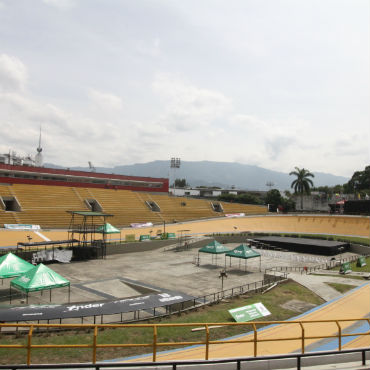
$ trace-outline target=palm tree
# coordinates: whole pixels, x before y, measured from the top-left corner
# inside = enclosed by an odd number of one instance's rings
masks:
[[[309,194],[310,192],[310,187],[313,187],[313,181],[308,177],[314,177],[314,174],[303,168],[301,169],[297,167],[295,167],[295,171],[290,172],[289,175],[293,175],[297,177],[291,184],[291,188],[294,188],[294,192],[300,194],[301,196],[301,210],[303,210],[303,197],[304,193]]]

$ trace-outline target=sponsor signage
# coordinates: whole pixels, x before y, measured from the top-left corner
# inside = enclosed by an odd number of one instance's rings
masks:
[[[24,224],[4,224],[4,228],[8,229],[21,230],[40,230],[40,225]]]
[[[231,217],[229,218],[236,217],[244,217],[245,215],[245,213],[234,213],[232,214],[225,214],[226,217]]]
[[[145,223],[132,223],[129,225],[133,228],[136,228],[151,227],[153,226],[153,223],[149,222]]]
[[[130,242],[134,242],[136,241],[135,234],[126,234],[125,239],[125,241]]]
[[[261,302],[241,307],[229,310],[229,312],[236,322],[244,322],[251,321],[255,319],[270,315],[271,314]]]
[[[138,240],[143,241],[149,241],[150,239],[150,235],[140,235],[140,239]]]
[[[356,266],[359,267],[363,267],[367,265],[366,262],[366,260],[364,256],[360,256],[357,261]]]
[[[64,305],[41,305],[19,306],[14,306],[10,308],[0,308],[0,315],[1,321],[8,322],[35,320],[45,320],[63,318],[71,318],[91,316],[105,315],[129,312],[140,310],[152,309],[156,307],[161,307],[183,302],[189,301],[194,299],[194,297],[181,293],[168,291],[164,293],[146,295],[138,297],[115,300],[111,301],[79,303]]]
[[[341,265],[340,269],[340,273],[345,274],[351,273],[352,271],[350,262],[345,262]]]

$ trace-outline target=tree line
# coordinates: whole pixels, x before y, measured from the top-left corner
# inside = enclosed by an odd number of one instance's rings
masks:
[[[301,210],[303,207],[303,196],[310,194],[312,190],[322,192],[330,196],[337,194],[354,194],[363,197],[370,194],[370,166],[366,166],[363,171],[356,171],[348,182],[342,185],[337,185],[332,187],[326,186],[315,187],[313,182],[314,174],[304,168],[295,167],[294,171],[288,174],[295,177],[291,184],[291,188],[294,190],[294,195],[298,196],[301,203]],[[272,189],[263,195],[258,195],[246,192],[241,194],[221,194],[217,199],[221,201],[249,204],[264,205],[269,204],[270,211],[281,210],[287,212],[295,210],[295,202],[292,198],[292,194],[288,191],[284,191],[284,197],[278,189]],[[186,179],[176,179],[175,182],[176,187],[183,187],[188,186]]]

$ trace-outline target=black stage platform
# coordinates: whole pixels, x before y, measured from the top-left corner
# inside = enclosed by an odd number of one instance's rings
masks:
[[[328,255],[334,255],[342,253],[348,250],[350,246],[349,243],[334,241],[329,241],[325,240],[304,238],[284,237],[269,236],[267,237],[256,237],[252,240],[262,243],[267,244],[273,249],[283,249],[296,252],[313,254]],[[252,243],[255,247],[259,247],[258,243]]]

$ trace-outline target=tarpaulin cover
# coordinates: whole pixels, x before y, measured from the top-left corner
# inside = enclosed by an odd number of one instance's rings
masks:
[[[35,267],[28,262],[11,253],[8,253],[0,258],[0,278],[7,278],[19,276],[23,274],[33,268]]]
[[[249,246],[245,244],[242,244],[240,245],[231,251],[226,253],[226,256],[233,257],[241,258],[245,259],[257,257],[260,257],[260,254],[257,252],[251,249]]]
[[[0,313],[1,321],[8,322],[36,320],[42,320],[71,318],[115,314],[156,308],[193,300],[194,297],[181,293],[166,291],[165,293],[151,294],[138,297],[121,299],[109,301],[91,302],[61,305],[52,305],[54,304],[45,305],[15,306],[8,308],[0,308]]]
[[[41,263],[37,266],[33,267],[33,269],[29,270],[21,276],[12,280],[10,284],[14,287],[25,292],[36,291],[61,287],[68,286],[70,285],[70,282],[66,279],[46,266]]]
[[[56,261],[64,263],[69,263],[71,260],[73,255],[73,251],[70,249],[61,249],[55,248],[57,249],[49,250],[43,250],[33,253],[32,260],[32,262],[36,262],[35,263],[43,261]]]
[[[220,254],[228,252],[230,252],[230,249],[215,240],[205,246],[198,250],[200,251],[197,252],[216,254]]]

